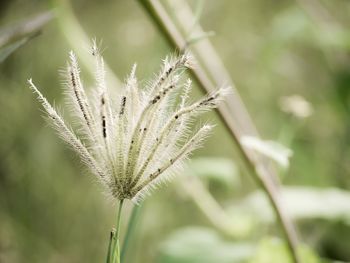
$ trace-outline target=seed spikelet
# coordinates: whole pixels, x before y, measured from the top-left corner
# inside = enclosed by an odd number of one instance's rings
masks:
[[[179,171],[192,152],[199,147],[212,130],[213,126],[209,124],[203,125],[193,133],[191,124],[199,114],[216,107],[226,94],[228,88],[221,88],[192,103],[188,102],[191,90],[191,80],[181,83],[181,75],[184,70],[193,65],[191,57],[186,53],[177,57],[168,57],[164,59],[162,68],[156,76],[142,89],[136,77],[136,63],[127,79],[123,89],[117,97],[111,95],[105,80],[104,61],[94,41],[92,49],[96,68],[95,87],[92,92],[87,93],[80,78],[80,71],[75,54],[70,51],[64,83],[66,98],[72,114],[79,127],[74,130],[68,126],[63,118],[41,93],[32,81],[28,80],[30,87],[37,96],[47,114],[50,123],[60,136],[80,157],[83,162],[89,169],[103,184],[112,197],[120,200],[129,199],[137,202],[158,185]],[[177,107],[175,101],[179,101]]]

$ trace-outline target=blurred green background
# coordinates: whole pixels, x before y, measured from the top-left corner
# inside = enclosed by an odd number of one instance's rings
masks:
[[[274,1],[219,0],[215,1],[204,1],[199,21],[204,30],[216,32],[210,39],[232,77],[263,139],[277,141],[294,151],[288,168],[282,168],[275,164],[281,175],[280,179],[286,187],[283,191],[285,205],[297,225],[303,246],[301,250],[305,262],[350,261],[350,133],[350,33],[350,2],[346,0],[292,0]],[[67,1],[3,0],[0,4],[0,27],[6,28],[44,11],[54,10],[55,17],[43,26],[41,33],[19,47],[0,63],[0,262],[102,262],[105,258],[110,229],[113,225],[116,205],[106,199],[100,187],[91,175],[85,173],[73,152],[64,145],[44,121],[40,107],[25,82],[31,76],[51,102],[63,105],[60,71],[64,66],[70,49],[87,54],[89,44],[72,31],[78,25],[68,17]],[[185,173],[155,192],[141,206],[126,256],[125,262],[155,262],[159,263],[188,262],[288,262],[278,225],[274,222],[268,205],[249,176],[243,172],[232,140],[217,116],[209,113],[206,118],[218,124],[213,135],[195,155]],[[173,51],[138,2],[129,0],[75,0],[71,4],[76,19],[89,38],[102,39],[103,55],[109,66],[120,80],[124,80],[134,62],[138,62],[138,78],[145,80],[158,70],[162,58]],[[92,84],[87,65],[81,65],[86,85]],[[132,207],[130,202],[124,217],[122,236]],[[195,11],[200,1],[187,1]],[[201,93],[196,86],[195,96]],[[2,46],[1,57],[5,50]]]

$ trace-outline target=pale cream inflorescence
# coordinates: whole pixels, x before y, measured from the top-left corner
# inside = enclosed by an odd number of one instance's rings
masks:
[[[190,56],[185,54],[176,57],[166,58],[160,71],[151,82],[141,89],[135,75],[136,64],[132,69],[120,94],[113,97],[105,82],[104,61],[95,44],[92,48],[92,54],[95,58],[96,66],[96,84],[94,89],[88,94],[83,87],[80,77],[80,70],[74,53],[70,52],[69,62],[65,74],[65,90],[71,111],[80,126],[74,130],[67,125],[63,118],[47,100],[33,83],[29,80],[30,87],[38,96],[47,114],[50,123],[56,130],[62,139],[72,147],[93,174],[97,176],[112,196],[120,200],[127,199],[139,200],[154,187],[174,174],[180,172],[184,162],[192,151],[201,146],[202,142],[210,132],[213,126],[208,124],[203,125],[193,132],[191,123],[198,114],[215,107],[225,94],[227,89],[219,89],[197,101],[188,103],[191,87],[191,80],[181,82],[180,76],[184,69],[190,67],[192,63]]]

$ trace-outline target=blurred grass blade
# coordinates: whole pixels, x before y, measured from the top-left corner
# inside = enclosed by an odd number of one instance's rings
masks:
[[[214,230],[209,228],[203,227],[190,226],[178,229],[170,234],[164,242],[159,247],[157,256],[158,260],[157,262],[177,262],[206,263],[210,262],[227,263],[247,262],[254,254],[255,250],[255,244],[248,242],[234,242],[226,240]]]
[[[93,57],[81,47],[81,43],[88,45],[91,41],[84,29],[75,15],[74,11],[69,0],[51,0],[51,3],[57,15],[57,23],[61,32],[71,47],[75,52],[81,61],[81,62],[91,75],[91,76],[95,76],[95,63]],[[117,89],[122,86],[121,82],[117,75],[112,71],[106,61],[105,66],[107,81],[109,85]]]
[[[26,43],[27,43],[30,38],[28,38],[26,37],[11,44],[5,47],[0,49],[0,63],[1,63],[9,56],[15,51]]]
[[[311,220],[320,219],[330,221],[344,220],[344,222],[350,222],[350,193],[341,189],[335,188],[325,188],[321,189],[314,187],[299,186],[301,187],[282,187],[281,192],[282,200],[285,207],[287,207],[290,212],[290,216],[295,220]],[[261,191],[258,191],[251,194],[245,198],[241,205],[242,207],[251,212],[254,217],[262,219],[260,220],[267,224],[272,224],[275,222],[273,213],[266,199]]]
[[[34,17],[4,28],[0,28],[0,63],[1,63],[16,50],[21,47],[25,44],[31,39],[39,34],[42,27],[50,21],[53,17],[52,13],[48,11],[40,14]]]
[[[212,181],[218,183],[221,187],[229,189],[236,189],[241,187],[241,180],[238,168],[235,162],[228,158],[218,157],[199,157],[193,159],[188,165],[186,171],[185,169],[185,174],[192,175],[197,177],[206,181]]]
[[[233,139],[236,145],[242,160],[249,173],[253,178],[258,186],[263,189],[268,197],[277,217],[282,230],[288,244],[288,248],[295,263],[300,263],[296,250],[298,239],[294,226],[281,204],[279,198],[278,186],[276,183],[276,173],[267,166],[265,161],[258,156],[253,152],[248,150],[241,144],[240,140],[243,135],[253,135],[257,134],[255,127],[247,111],[236,90],[227,100],[231,103],[223,103],[217,108],[219,115],[225,124]],[[225,77],[226,71],[210,42],[207,42],[207,49],[201,49],[196,52],[192,52],[199,62],[196,68],[192,69],[192,74],[201,87],[207,92],[211,92],[216,87],[224,85],[234,87],[233,82],[230,81],[229,76]],[[168,12],[160,2],[156,0],[138,0],[155,23],[158,28],[170,45],[182,51],[186,46],[186,40],[178,27],[170,16]],[[190,19],[182,19],[183,24],[193,19],[193,15],[190,11]],[[204,39],[201,44],[209,39]],[[207,53],[210,49],[213,53]],[[182,5],[186,5],[185,0]],[[226,80],[226,84],[221,82]],[[210,71],[212,74],[205,73]]]
[[[47,24],[53,17],[53,13],[50,11],[46,11],[36,16],[17,23],[8,27],[0,28],[0,47],[3,47],[9,44],[29,36],[41,30],[43,26]]]
[[[110,233],[109,246],[108,244],[107,256],[106,263],[111,263],[112,261],[112,247],[114,246],[115,238],[115,232],[113,229]]]
[[[215,32],[214,31],[210,31],[208,32],[204,32],[199,35],[191,37],[187,40],[187,46],[190,46],[206,38],[208,38],[214,36],[215,36]]]
[[[246,148],[251,149],[273,160],[283,168],[285,169],[289,167],[289,160],[292,155],[293,155],[293,151],[292,150],[277,142],[273,141],[268,141],[262,140],[259,138],[251,136],[242,136],[241,141],[241,142]]]
[[[142,204],[138,204],[140,205],[134,205],[132,211],[131,216],[130,216],[126,232],[123,242],[122,248],[121,251],[121,262],[125,262],[125,259],[127,254],[128,248],[130,244],[133,234],[135,231],[136,224],[138,220]]]
[[[265,262],[272,263],[291,263],[291,262],[285,242],[274,237],[266,237],[261,240],[254,251],[254,255],[252,257],[247,263],[267,263]],[[322,259],[309,247],[303,244],[298,246],[298,251],[300,255],[302,262],[309,263],[322,263],[329,262]]]
[[[240,233],[236,229],[230,217],[226,212],[215,199],[207,190],[204,185],[198,177],[194,176],[187,176],[187,178],[182,178],[185,180],[180,180],[180,183],[185,192],[190,196],[196,205],[208,219],[212,224],[216,228],[227,235],[235,238],[240,237]]]
[[[194,8],[194,13],[193,18],[192,25],[188,31],[189,32],[186,32],[188,37],[190,37],[193,31],[196,27],[198,24],[203,11],[204,5],[204,0],[197,0],[195,10]]]

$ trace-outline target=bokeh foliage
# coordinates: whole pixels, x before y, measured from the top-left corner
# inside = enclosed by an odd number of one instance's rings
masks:
[[[315,252],[325,258],[350,261],[349,195],[350,183],[350,60],[349,56],[350,40],[350,3],[345,0],[322,1],[300,0],[266,1],[204,1],[200,22],[206,30],[213,30],[216,34],[211,39],[235,82],[263,138],[278,141],[294,150],[289,169],[282,172],[281,182],[294,187],[289,194],[297,215],[291,213],[298,224],[302,240],[316,252],[304,248],[308,262],[319,262]],[[63,103],[58,70],[63,68],[71,46],[63,33],[67,30],[59,21],[66,14],[58,12],[60,1],[13,0],[0,2],[0,26],[8,26],[42,11],[56,8],[56,17],[44,27],[39,35],[25,43],[15,42],[6,46],[12,52],[0,65],[0,262],[97,262],[104,259],[110,227],[113,223],[115,204],[107,201],[94,179],[86,173],[75,156],[44,123],[38,106],[25,81],[32,76],[46,95],[58,104]],[[266,255],[279,251],[275,256],[284,258],[284,245],[269,236],[278,234],[274,221],[266,220],[267,207],[251,200],[261,201],[263,197],[256,198],[255,186],[239,167],[233,143],[217,117],[213,114],[207,117],[219,122],[215,132],[203,149],[197,152],[195,157],[205,157],[193,162],[181,181],[187,180],[186,176],[197,176],[203,184],[216,198],[232,220],[232,228],[246,231],[231,231],[230,235],[215,227],[201,211],[180,183],[175,182],[158,191],[143,204],[127,256],[129,262],[205,262],[201,259],[187,258],[206,250],[214,249],[212,262],[233,262],[243,260],[250,262],[264,262]],[[138,76],[145,80],[157,69],[161,59],[170,52],[164,40],[136,1],[98,1],[80,0],[72,2],[74,13],[88,36],[103,40],[104,57],[111,68],[122,81],[134,62],[138,62]],[[314,113],[306,119],[299,119],[280,110],[280,98],[298,93],[311,103]],[[88,43],[76,41],[75,45],[88,53]],[[305,206],[303,200],[293,204],[300,190],[304,190]],[[92,84],[87,68],[82,65],[87,85]],[[175,253],[178,258],[171,256],[175,249],[182,251]],[[197,1],[189,1],[195,9]],[[333,206],[323,210],[322,204]]]

